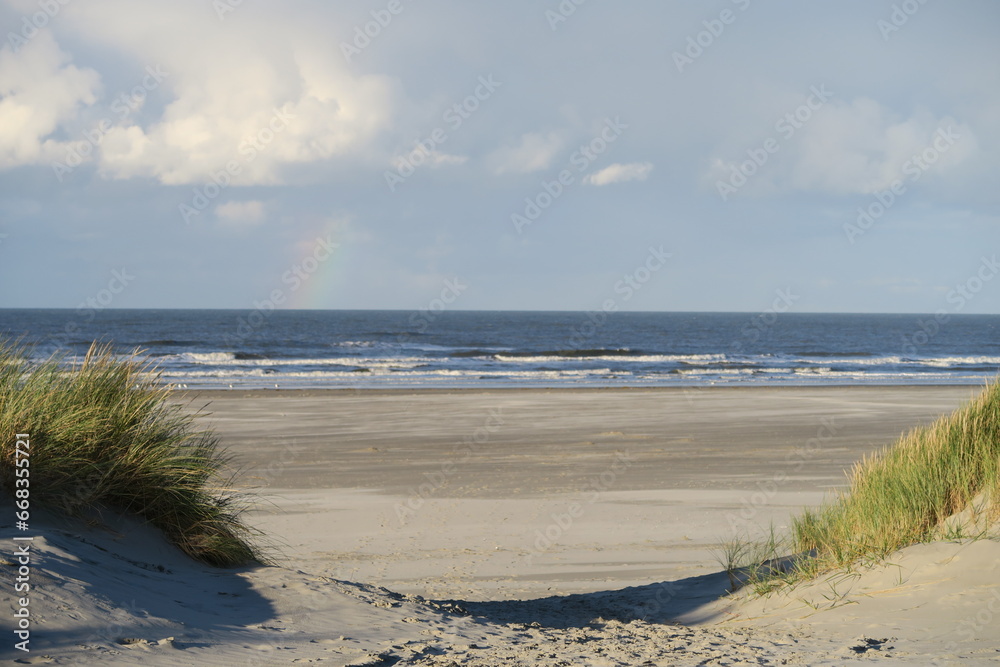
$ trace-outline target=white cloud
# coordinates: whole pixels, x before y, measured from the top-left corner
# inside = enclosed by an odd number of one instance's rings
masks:
[[[555,157],[565,144],[565,140],[562,133],[552,131],[547,133],[527,133],[521,136],[516,145],[500,148],[487,159],[494,164],[494,170],[496,174],[511,173],[530,173],[546,169],[550,167]]]
[[[636,180],[645,181],[655,166],[649,162],[641,163],[630,163],[626,164],[616,163],[587,176],[584,181],[587,185],[602,186],[611,184]]]
[[[717,190],[720,182],[748,192],[778,194],[790,191],[817,192],[838,195],[870,194],[887,189],[897,180],[905,182],[944,173],[963,163],[978,151],[978,141],[971,128],[949,116],[938,117],[924,110],[917,110],[906,118],[873,99],[862,97],[849,102],[834,100],[822,106],[804,121],[775,125],[769,139],[777,149],[766,151],[764,138],[740,146],[730,143],[710,160],[710,166],[705,173],[705,182]]]
[[[433,166],[453,164],[463,164],[469,160],[467,156],[447,154],[434,151],[429,155],[430,162]]]
[[[52,138],[60,125],[73,119],[81,105],[93,105],[100,86],[100,77],[94,70],[73,66],[70,57],[59,48],[49,31],[40,31],[15,54],[9,46],[0,49],[0,169],[29,164],[38,164],[64,159],[69,144]]]
[[[977,142],[972,129],[950,117],[937,118],[925,111],[918,111],[908,118],[900,118],[874,100],[860,97],[851,103],[834,103],[820,112],[800,131],[801,136],[794,138],[794,162],[790,165],[789,181],[796,189],[828,192],[836,194],[870,194],[887,188],[896,180],[908,180],[907,170],[921,169],[921,163],[911,161],[928,153],[925,172],[941,173],[961,163],[977,150]]]
[[[265,217],[264,202],[257,200],[249,200],[247,201],[231,201],[217,206],[215,210],[216,216],[220,219],[231,223],[244,224],[254,224],[262,222]]]
[[[124,65],[135,70],[139,84],[148,65],[166,73],[157,93],[167,100],[163,108],[143,119],[128,117],[109,130],[95,154],[102,174],[110,178],[153,177],[165,184],[201,183],[228,167],[233,184],[243,185],[281,182],[281,166],[359,154],[390,121],[395,85],[386,77],[351,74],[338,48],[319,23],[302,14],[275,7],[240,8],[221,21],[205,3],[187,0],[151,5],[115,0],[95,0],[79,5],[67,5],[60,15],[60,27],[77,32],[83,42],[96,42],[119,53]],[[42,31],[16,57],[8,52],[1,54],[0,83],[5,84],[0,109],[0,145],[6,166],[39,160],[42,149],[81,103],[95,104],[96,73],[69,66],[47,31]]]

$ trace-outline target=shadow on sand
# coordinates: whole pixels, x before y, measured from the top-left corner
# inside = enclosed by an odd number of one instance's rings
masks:
[[[136,639],[155,640],[176,635],[178,628],[195,627],[202,630],[244,628],[272,619],[276,613],[271,603],[251,588],[239,569],[217,569],[195,562],[163,538],[160,532],[135,520],[111,514],[101,526],[86,526],[82,521],[66,519],[46,513],[33,513],[30,533],[17,533],[9,522],[0,523],[0,540],[12,545],[14,535],[34,537],[29,544],[31,579],[31,613],[37,620],[33,628],[31,651],[54,647],[124,644]],[[196,644],[175,642],[174,648],[190,648]],[[66,602],[73,601],[77,608],[67,608]]]
[[[447,608],[459,608],[487,622],[505,624],[522,624],[561,629],[578,628],[613,620],[624,622],[639,620],[655,624],[674,624],[695,625],[719,620],[725,613],[725,603],[718,601],[729,593],[730,579],[726,571],[668,582],[662,582],[607,591],[540,598],[527,600],[481,601],[441,600],[434,603]]]

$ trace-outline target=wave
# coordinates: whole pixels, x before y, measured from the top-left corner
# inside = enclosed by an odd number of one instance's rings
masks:
[[[817,357],[821,358],[828,357],[862,357],[860,358],[876,356],[877,353],[869,351],[828,351],[817,350],[815,351],[808,351],[799,353],[799,356],[804,357]]]
[[[177,356],[177,358],[198,363],[223,363],[229,361],[236,361],[236,355],[232,352],[213,352],[207,353],[185,352]]]
[[[455,349],[454,347],[433,344],[426,342],[399,340],[389,341],[381,340],[349,340],[330,344],[331,348],[343,350],[342,354],[358,354],[362,353],[375,354],[382,352],[391,354],[403,350],[407,350],[431,353],[448,353]]]
[[[658,354],[652,354],[626,348],[611,349],[601,348],[574,350],[554,350],[537,352],[519,351],[498,351],[494,349],[458,349],[439,346],[422,346],[419,350],[434,353],[446,350],[454,350],[445,355],[423,356],[394,356],[401,351],[397,346],[390,354],[370,353],[364,357],[351,355],[324,357],[271,357],[257,352],[235,351],[159,353],[162,358],[197,364],[216,364],[261,363],[275,365],[361,365],[361,361],[386,364],[434,363],[447,364],[447,359],[477,359],[514,364],[551,363],[591,360],[619,361],[641,364],[673,364],[702,367],[753,368],[829,366],[845,367],[907,367],[962,368],[973,366],[1000,368],[1000,356],[973,356],[909,357],[889,355],[861,357],[831,356],[816,358],[794,355]],[[355,344],[363,348],[368,346]]]
[[[465,349],[456,351],[448,355],[453,358],[463,359],[466,358],[494,358],[499,353],[505,353],[508,351],[500,348],[484,349],[475,348],[471,349]]]
[[[921,363],[932,366],[945,367],[960,367],[973,365],[986,366],[995,366],[1000,367],[1000,357],[992,356],[950,356],[948,357],[934,357],[921,360]]]
[[[375,338],[391,338],[421,336],[429,335],[424,332],[401,330],[397,330],[395,331],[377,331],[364,333],[363,335]]]
[[[868,384],[883,385],[903,384],[980,383],[983,375],[974,373],[926,372],[884,372],[839,371],[826,368],[773,370],[729,369],[674,369],[670,371],[638,372],[616,372],[608,368],[584,369],[513,369],[492,371],[480,368],[464,370],[451,368],[425,369],[385,369],[362,367],[344,367],[340,369],[248,369],[220,368],[163,375],[164,381],[207,388],[243,387],[247,388],[262,387],[303,388],[320,386],[357,388],[407,386],[473,387],[484,381],[516,387],[531,386],[680,386],[757,384],[762,385],[816,385],[823,384],[846,385]]]
[[[519,357],[532,358],[575,358],[598,357],[612,357],[617,356],[624,357],[637,356],[643,353],[627,348],[594,348],[592,349],[570,349],[539,351],[514,351],[506,352],[501,356],[515,358]]]
[[[196,366],[232,368],[239,372],[239,368],[270,367],[414,367],[427,364],[435,360],[421,357],[345,357],[319,358],[272,358],[253,353],[237,352],[216,352],[212,353],[185,353],[178,355],[169,355],[171,361],[184,363]]]
[[[837,354],[812,357],[801,355],[788,355],[764,356],[756,357],[767,366],[784,367],[814,365],[830,365],[842,367],[876,368],[882,366],[886,367],[907,365],[913,361],[904,357],[895,355],[872,355],[855,357],[845,356]]]
[[[444,369],[425,370],[421,369],[386,369],[362,367],[346,367],[341,370],[296,370],[276,371],[275,369],[263,368],[243,370],[222,368],[207,370],[164,372],[164,376],[169,378],[230,379],[267,377],[272,380],[284,378],[323,379],[349,378],[357,374],[369,374],[385,377],[390,375],[394,377],[407,376],[413,377],[470,378],[485,376],[498,378],[565,377],[604,377],[613,373],[609,368],[593,369],[570,369],[551,371],[504,371]]]
[[[487,346],[449,348],[443,355],[439,346],[430,351],[367,344],[359,340],[328,356],[270,357],[250,351],[189,352],[169,355],[158,361],[167,381],[204,386],[288,387],[331,386],[341,387],[442,386],[475,387],[477,382],[506,383],[512,386],[540,385],[633,386],[776,384],[906,384],[974,383],[995,376],[1000,370],[1000,356],[947,355],[912,358],[891,354],[807,356],[794,354],[753,355],[701,354],[654,354],[634,348],[596,348],[534,352],[491,349]]]
[[[630,355],[620,354],[597,354],[585,356],[512,356],[506,353],[492,355],[492,359],[502,362],[528,364],[547,364],[571,361],[596,361],[643,364],[676,364],[701,366],[708,366],[714,363],[722,365],[738,365],[743,364],[755,366],[760,365],[748,360],[730,361],[723,354],[703,354],[687,355],[665,354],[646,354],[638,353]]]
[[[986,373],[1000,374],[1000,368],[996,365],[977,365],[974,364],[951,368],[955,370],[968,371],[978,371]]]
[[[747,375],[756,373],[761,369],[739,368],[730,368],[720,367],[716,368],[710,367],[690,367],[692,368],[677,369],[673,372],[683,376],[706,375]]]
[[[363,341],[343,341],[332,344],[334,347],[357,348],[370,348],[379,344],[379,342],[362,340]]]

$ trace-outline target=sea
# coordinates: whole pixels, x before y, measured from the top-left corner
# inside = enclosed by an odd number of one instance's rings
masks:
[[[801,313],[600,312],[225,310],[0,309],[0,337],[27,343],[37,359],[60,353],[68,360],[82,356],[94,340],[107,343],[123,354],[138,350],[158,367],[162,381],[181,388],[244,389],[338,388],[643,387],[726,385],[973,385],[994,380],[1000,370],[1000,315],[815,314]]]

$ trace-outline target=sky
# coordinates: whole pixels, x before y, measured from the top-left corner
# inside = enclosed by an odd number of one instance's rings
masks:
[[[0,307],[409,309],[598,310],[1000,313],[1000,133],[1000,3],[984,0],[840,0],[833,2],[726,0],[702,2],[567,0],[375,0],[368,2],[228,0],[0,0]]]

